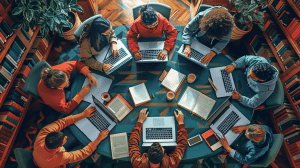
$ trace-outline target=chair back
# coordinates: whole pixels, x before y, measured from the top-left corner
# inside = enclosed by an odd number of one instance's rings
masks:
[[[21,148],[17,148],[13,150],[15,151],[14,152],[18,166],[21,168],[38,168],[35,164],[34,165],[32,151]]]
[[[278,80],[277,80],[275,88],[273,92],[268,98],[265,102],[265,108],[263,109],[267,109],[279,106],[283,104],[284,102],[284,90],[280,79],[278,77]]]
[[[201,12],[207,9],[213,7],[211,5],[203,4],[202,3],[199,7],[197,12],[196,15],[200,12]]]
[[[80,36],[85,25],[91,22],[98,17],[102,17],[102,15],[100,14],[96,14],[98,15],[95,15],[87,19],[78,27],[74,33],[75,39],[76,37],[77,42],[79,42]]]
[[[41,73],[43,68],[51,68],[51,66],[44,60],[42,60],[36,64],[31,70],[28,75],[25,81],[23,91],[27,94],[29,94],[38,99],[40,99],[40,96],[39,96],[37,87],[39,82],[41,79]]]
[[[249,163],[249,167],[266,167],[270,165],[273,162],[277,155],[282,145],[283,141],[283,135],[281,134],[273,134],[273,143],[267,154],[262,158],[258,161],[254,163],[250,164]]]
[[[167,5],[160,3],[148,3],[148,6],[152,7],[154,10],[158,12],[162,15],[169,20],[171,11],[171,7]],[[133,15],[134,21],[139,15],[139,11],[141,7],[145,5],[145,4],[141,5],[140,5],[133,7]]]

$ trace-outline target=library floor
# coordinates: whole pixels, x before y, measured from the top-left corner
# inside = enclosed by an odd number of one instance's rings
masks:
[[[133,7],[140,4],[150,2],[160,2],[169,5],[171,8],[170,22],[174,25],[186,25],[190,20],[190,13],[189,9],[190,3],[188,0],[102,0],[98,5],[99,10],[98,13],[111,20],[112,26],[129,25],[133,22],[132,11]],[[48,123],[53,120],[47,116],[42,122],[42,118],[40,114],[53,113],[58,113],[49,107],[36,102],[33,100],[16,139],[12,150],[5,167],[10,168],[18,167],[14,158],[13,149],[16,148],[25,148],[31,150],[35,137],[38,133],[38,131],[45,125],[42,123]],[[109,167],[121,168],[130,167],[130,163],[124,163],[115,161],[95,154],[81,163],[81,167],[86,168],[95,168],[99,167],[104,168]],[[47,61],[52,65],[56,64],[61,53],[69,47],[71,43],[57,36]],[[242,39],[238,41],[230,42],[227,47],[223,51],[222,53],[230,55],[234,60],[241,56],[249,54],[248,53]],[[254,113],[253,122],[263,123],[273,128],[272,122],[268,119],[269,112],[260,111],[259,113]],[[192,168],[200,167],[200,165],[195,162]],[[230,167],[225,163],[220,167]],[[283,161],[287,159],[283,158]]]

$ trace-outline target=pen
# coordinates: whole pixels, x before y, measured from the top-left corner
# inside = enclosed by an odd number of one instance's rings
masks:
[[[217,88],[214,84],[210,78],[208,78],[209,83],[210,83],[215,91],[216,93],[218,89]]]

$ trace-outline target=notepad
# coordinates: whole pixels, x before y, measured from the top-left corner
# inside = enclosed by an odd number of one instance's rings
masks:
[[[128,113],[129,115],[129,112],[133,110],[133,107],[119,94],[118,94],[105,106],[109,109],[113,112],[114,112],[115,115],[120,122]]]
[[[117,159],[122,158],[129,157],[129,152],[128,143],[127,134],[125,131],[124,133],[112,134],[110,136],[110,140],[112,156],[112,159]]]
[[[164,79],[163,80],[161,84],[168,89],[174,92],[175,93],[176,93],[179,87],[183,82],[183,81],[185,78],[187,76],[171,68]]]
[[[151,99],[147,90],[145,83],[143,83],[138,85],[137,85],[129,88],[129,92],[130,92],[132,98],[136,108],[138,106],[140,105],[148,102],[152,100]]]
[[[187,110],[192,112],[198,116],[206,120],[210,113],[216,102],[215,100],[190,87],[188,86],[186,90],[178,103],[179,106]]]

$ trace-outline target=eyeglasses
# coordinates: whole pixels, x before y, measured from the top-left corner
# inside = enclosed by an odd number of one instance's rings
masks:
[[[158,19],[157,21],[152,24],[153,25],[147,25],[148,28],[153,28],[157,26],[158,24]]]

